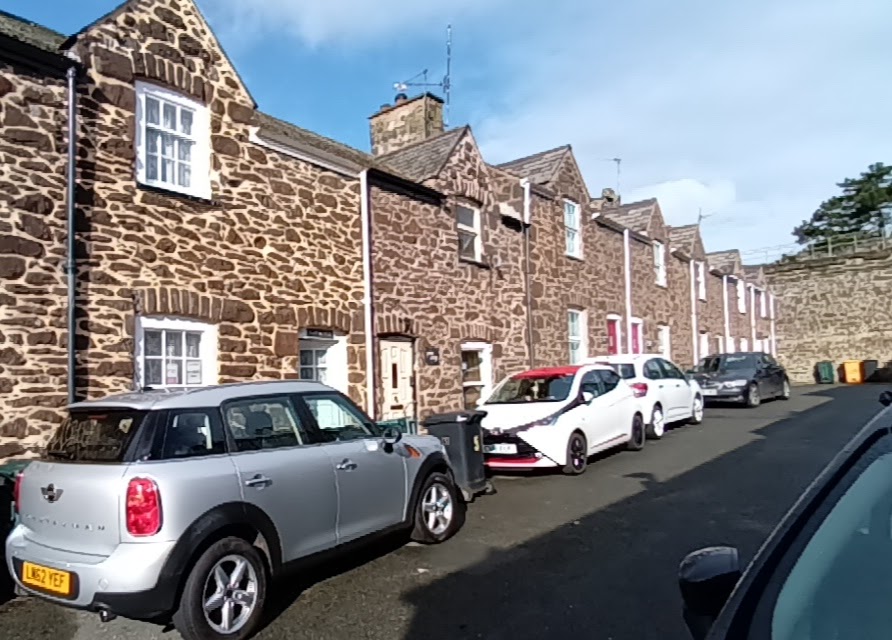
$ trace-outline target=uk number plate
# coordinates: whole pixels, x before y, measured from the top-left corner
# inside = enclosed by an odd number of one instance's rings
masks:
[[[704,396],[716,396],[717,394],[717,390],[713,389],[702,389],[702,392]]]
[[[71,591],[71,575],[69,572],[56,570],[27,562],[23,562],[21,581],[26,585],[39,588],[52,593],[64,596],[69,596]]]
[[[486,453],[509,455],[516,454],[517,452],[517,445],[513,444],[505,444],[501,443],[499,444],[493,444],[485,445],[484,449]]]

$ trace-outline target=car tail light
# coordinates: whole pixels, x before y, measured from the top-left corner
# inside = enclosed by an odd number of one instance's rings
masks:
[[[630,385],[636,398],[640,398],[646,396],[648,389],[648,385],[645,383],[637,382]]]
[[[14,503],[14,507],[15,513],[20,513],[20,506],[21,488],[25,472],[21,471],[16,474],[13,492]]]
[[[162,523],[162,509],[160,492],[157,485],[153,480],[145,478],[134,478],[128,483],[126,498],[126,521],[128,534],[135,536],[151,536],[156,534],[160,531]]]

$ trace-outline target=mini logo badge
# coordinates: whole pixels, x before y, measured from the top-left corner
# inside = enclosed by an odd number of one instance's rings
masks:
[[[63,489],[57,489],[52,483],[47,486],[41,488],[42,495],[44,499],[51,503],[58,501],[61,497],[63,493]]]

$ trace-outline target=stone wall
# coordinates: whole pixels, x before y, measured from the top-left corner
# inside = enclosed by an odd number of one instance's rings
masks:
[[[299,328],[331,328],[348,334],[349,395],[361,401],[364,381],[363,289],[358,181],[255,146],[248,138],[254,115],[254,104],[202,18],[190,2],[144,0],[129,4],[80,35],[73,48],[88,72],[80,93],[81,136],[78,154],[78,375],[80,396],[89,398],[134,386],[134,323],[136,315],[174,315],[218,324],[219,382],[297,377]],[[27,445],[38,444],[60,415],[55,411],[64,401],[64,278],[60,269],[64,254],[61,135],[65,115],[58,88],[43,88],[19,74],[11,78],[14,90],[2,98],[5,118],[20,118],[17,127],[3,126],[0,139],[15,167],[3,169],[20,188],[0,196],[13,204],[11,217],[1,222],[15,232],[2,241],[4,296],[14,296],[18,306],[4,310],[3,346],[4,380],[3,442],[34,431]],[[210,106],[212,138],[212,200],[200,200],[138,186],[134,178],[135,80],[139,78],[188,94]]]
[[[847,360],[879,360],[879,366],[888,369],[892,360],[892,297],[889,292],[892,284],[892,251],[883,250],[847,256],[778,264],[766,268],[766,276],[778,300],[777,329],[779,358],[787,368],[792,380],[799,383],[815,382],[814,371],[817,362],[829,360],[837,367]]]
[[[372,155],[384,155],[429,138],[443,132],[444,128],[443,113],[443,101],[438,97],[426,93],[411,100],[399,98],[394,106],[386,105],[370,118],[370,136]]]

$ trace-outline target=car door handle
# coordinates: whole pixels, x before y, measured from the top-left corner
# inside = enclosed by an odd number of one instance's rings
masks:
[[[253,478],[249,479],[244,482],[245,486],[250,487],[263,487],[268,486],[272,484],[272,480],[269,478],[260,474],[256,474]]]
[[[335,466],[337,470],[345,471],[349,471],[357,469],[357,464],[351,460],[345,459]]]

